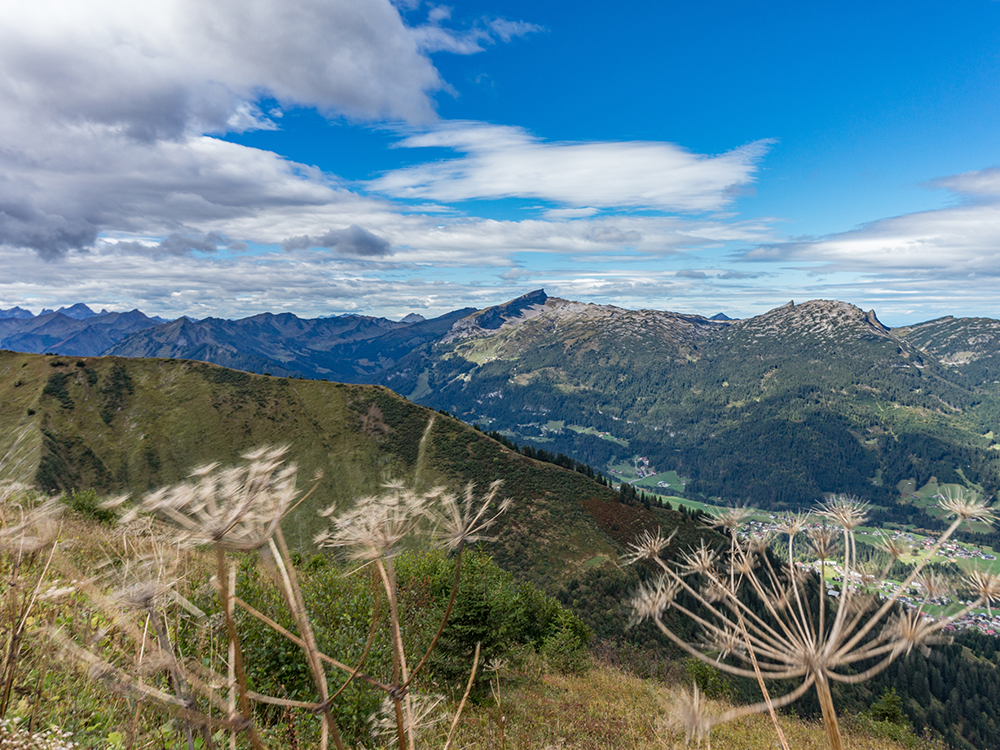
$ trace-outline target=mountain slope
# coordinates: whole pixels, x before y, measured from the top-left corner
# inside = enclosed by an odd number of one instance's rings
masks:
[[[81,359],[0,352],[0,480],[32,481],[48,491],[94,487],[103,495],[127,491],[137,494],[182,479],[193,467],[215,461],[231,464],[246,450],[265,443],[290,445],[290,458],[300,465],[300,487],[319,470],[324,473],[315,493],[296,512],[285,528],[296,545],[307,548],[324,523],[315,511],[335,504],[343,506],[377,492],[383,483],[395,478],[423,489],[443,485],[457,490],[472,482],[482,489],[495,479],[504,480],[504,494],[515,499],[490,548],[500,564],[557,592],[561,581],[613,563],[622,548],[608,535],[666,524],[661,516],[616,502],[616,493],[577,473],[515,454],[469,426],[416,405],[379,386],[355,386],[252,375],[198,362],[174,360]]]
[[[453,323],[474,310],[464,309],[430,320],[410,318],[410,322],[395,322],[387,319],[356,315],[337,316],[333,318],[303,319],[289,313],[275,314],[267,313],[235,321],[211,318],[199,321],[182,319],[123,338],[105,351],[108,355],[134,357],[162,357],[196,359],[239,369],[276,375],[298,375],[348,382],[364,382],[370,374],[393,364],[415,347],[440,338],[450,329]]]
[[[159,325],[157,321],[136,310],[125,313],[94,313],[80,303],[65,311],[50,312],[37,316],[0,319],[0,348],[36,353],[55,352],[69,356],[92,356],[100,353],[129,334]]]
[[[890,506],[897,500],[896,484],[903,479],[962,481],[959,471],[991,492],[1000,489],[997,454],[981,427],[998,399],[994,384],[972,385],[934,355],[882,325],[874,314],[841,302],[822,300],[786,305],[746,321],[717,321],[656,311],[633,311],[548,298],[493,329],[468,326],[469,334],[420,348],[381,377],[380,381],[421,403],[455,412],[467,421],[480,422],[603,467],[642,456],[660,471],[673,470],[692,478],[688,490],[773,507],[809,505],[824,492],[850,492]]]

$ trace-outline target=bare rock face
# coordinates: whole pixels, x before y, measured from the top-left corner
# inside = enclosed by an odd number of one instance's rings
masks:
[[[873,310],[866,312],[851,304],[833,300],[814,300],[796,305],[793,301],[758,316],[735,322],[734,329],[760,336],[785,336],[789,334],[810,335],[829,338],[853,334],[883,336],[892,336],[890,329],[881,323]]]
[[[987,318],[957,318],[948,316],[941,318],[897,329],[898,334],[923,350],[933,354],[945,365],[965,365],[986,360],[1000,360],[1000,321]]]
[[[543,289],[538,289],[501,305],[486,308],[456,322],[450,331],[442,338],[442,344],[474,336],[485,335],[500,328],[506,323],[522,321],[538,314],[548,298]]]

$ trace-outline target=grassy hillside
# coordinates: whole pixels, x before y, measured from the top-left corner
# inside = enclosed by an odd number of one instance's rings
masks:
[[[52,357],[0,351],[0,478],[31,482],[50,492],[93,488],[103,495],[130,492],[138,496],[153,488],[181,480],[193,467],[212,462],[232,463],[245,451],[261,444],[287,444],[304,480],[322,471],[317,491],[293,514],[288,531],[291,543],[307,548],[321,523],[315,511],[336,504],[343,506],[376,492],[384,482],[396,479],[423,489],[443,485],[458,490],[471,481],[481,488],[498,478],[504,481],[503,492],[515,501],[490,548],[507,568],[556,590],[560,582],[605,565],[613,568],[622,543],[644,528],[667,522],[644,508],[618,505],[615,493],[582,475],[518,455],[457,420],[413,404],[382,387],[348,385],[253,375],[192,361]]]
[[[175,550],[163,557],[164,537],[135,525],[116,528],[69,512],[57,527],[58,549],[21,558],[12,548],[0,546],[0,572],[23,584],[12,599],[29,600],[37,580],[46,594],[33,602],[11,675],[12,697],[0,728],[0,746],[45,748],[95,748],[185,748],[182,713],[168,713],[161,701],[128,689],[128,676],[138,674],[147,688],[170,692],[172,685],[162,661],[143,655],[153,641],[138,648],[153,613],[162,612],[160,626],[188,663],[225,674],[225,641],[216,590],[205,583],[214,568],[211,554],[198,550]],[[446,719],[419,733],[418,747],[443,747],[450,714],[457,710],[470,660],[461,658],[462,680],[451,678],[448,667],[456,638],[468,640],[467,627],[499,624],[508,640],[494,636],[490,657],[481,664],[479,687],[460,718],[453,746],[467,748],[567,748],[620,750],[681,746],[686,699],[680,686],[690,678],[682,664],[672,665],[666,681],[642,679],[629,669],[564,651],[559,637],[531,641],[530,635],[572,620],[530,586],[518,585],[483,556],[475,555],[466,566],[462,591],[452,617],[455,627],[446,630],[429,674],[414,685],[416,693],[440,693]],[[365,642],[369,618],[379,611],[369,578],[347,566],[309,560],[297,572],[318,644],[324,653],[354,661]],[[251,689],[312,702],[301,652],[242,611],[237,616]],[[447,595],[451,558],[441,553],[396,558],[408,648],[420,654],[429,642]],[[318,747],[318,722],[308,703],[284,709],[258,705],[254,717],[267,747]],[[370,716],[381,698],[366,685],[354,685],[334,702],[336,717],[350,747],[385,746],[369,742]],[[918,741],[907,729],[844,716],[848,747],[878,750],[941,746]],[[252,555],[240,555],[238,595],[288,627],[295,628]],[[710,737],[713,747],[752,750],[776,747],[775,729],[764,716],[714,727]],[[780,723],[793,748],[825,748],[823,727],[785,714]],[[366,663],[366,675],[389,679],[388,635],[382,630]],[[60,636],[116,669],[86,669],[51,644]],[[7,532],[22,517],[17,505],[0,505],[0,528]],[[209,707],[201,694],[187,704],[220,719],[225,705]],[[46,727],[55,726],[65,733],[63,742],[45,741]],[[709,715],[728,709],[727,700],[709,701]],[[215,734],[215,747],[227,746],[228,734],[223,728]],[[333,684],[343,683],[343,674],[330,669]],[[16,614],[6,609],[1,614],[5,624]],[[75,590],[64,584],[88,579]],[[141,561],[157,560],[151,571]],[[245,734],[236,746],[249,747]],[[163,597],[164,586],[178,594]],[[79,571],[97,572],[96,579]]]

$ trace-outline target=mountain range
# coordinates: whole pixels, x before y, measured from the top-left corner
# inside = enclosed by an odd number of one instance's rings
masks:
[[[355,314],[307,320],[288,313],[267,313],[240,320],[182,318],[161,324],[137,311],[72,318],[64,311],[28,318],[0,318],[0,348],[83,356],[194,359],[261,374],[385,385],[414,402],[454,414],[464,420],[630,480],[676,472],[688,493],[775,508],[806,506],[824,493],[843,492],[865,497],[891,513],[909,512],[899,504],[901,487],[920,486],[934,477],[943,482],[969,482],[991,495],[1000,490],[1000,447],[993,434],[1000,412],[1000,320],[947,317],[891,330],[874,313],[839,301],[792,302],[758,316],[741,320],[581,303],[552,297],[539,290],[484,310],[461,309],[430,320],[414,315],[397,321]]]

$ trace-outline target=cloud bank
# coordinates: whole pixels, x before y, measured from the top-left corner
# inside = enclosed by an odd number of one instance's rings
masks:
[[[51,260],[72,250],[92,247],[100,233],[191,236],[214,231],[248,242],[272,242],[333,226],[349,227],[383,210],[384,202],[368,200],[345,189],[335,178],[274,154],[221,141],[212,134],[276,128],[281,107],[312,107],[331,118],[426,123],[436,120],[432,95],[446,86],[427,54],[432,49],[468,54],[538,29],[530,24],[493,18],[465,31],[446,27],[447,15],[432,11],[426,24],[410,27],[389,0],[154,0],[150,2],[95,0],[77,3],[39,0],[30,3],[0,3],[0,244],[30,249]],[[257,225],[281,227],[258,233],[239,220],[257,216]],[[278,101],[280,110],[263,113],[258,104],[264,97]],[[317,219],[294,226],[304,213]]]

